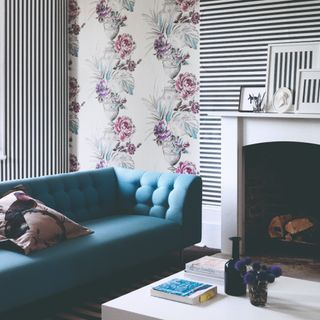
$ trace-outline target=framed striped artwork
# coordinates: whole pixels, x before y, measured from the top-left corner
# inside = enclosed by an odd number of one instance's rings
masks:
[[[304,70],[298,70],[298,80],[297,101],[295,111],[298,113],[320,113],[320,69]]]
[[[270,44],[268,47],[268,67],[266,87],[267,95],[267,112],[276,112],[272,103],[274,95],[280,88],[289,88],[292,92],[292,106],[287,112],[294,112],[296,103],[297,79],[298,70],[303,69],[307,70],[309,69],[320,68],[320,42],[307,42],[291,43],[280,43]]]

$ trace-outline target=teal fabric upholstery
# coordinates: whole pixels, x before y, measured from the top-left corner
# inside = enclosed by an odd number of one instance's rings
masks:
[[[118,195],[118,201],[120,205],[119,212],[133,212],[134,214],[147,215],[164,219],[177,223],[182,228],[181,247],[185,247],[200,241],[201,237],[201,228],[202,182],[200,177],[191,175],[182,175],[170,173],[165,173],[147,172],[136,170],[131,170],[120,168],[116,168],[115,170],[118,181],[119,190]]]
[[[44,203],[48,206],[64,214],[75,221],[80,222],[113,214],[117,211],[117,204],[114,200],[117,194],[117,181],[113,168],[106,169],[86,171],[34,178],[15,181],[4,182],[0,183],[0,196],[15,186],[22,185],[25,187],[28,194]]]
[[[118,215],[93,220],[83,224],[95,232],[88,236],[71,240],[44,250],[36,252],[30,256],[26,256],[8,251],[0,250],[0,280],[2,291],[0,304],[2,308],[12,308],[62,291],[93,280],[100,276],[111,274],[116,270],[134,265],[138,261],[142,262],[155,257],[159,254],[164,254],[171,250],[176,249],[179,237],[179,227],[171,222],[156,218],[130,215]],[[152,238],[152,247],[149,243]]]
[[[14,181],[0,183],[0,194],[19,184],[24,185],[32,196],[94,231],[91,235],[67,241],[47,249],[35,252],[28,256],[0,249],[0,280],[2,291],[0,302],[0,313],[89,282],[102,276],[112,275],[114,272],[160,256],[200,241],[201,227],[201,179],[195,176],[179,175],[168,173],[158,173],[116,168],[103,169]]]

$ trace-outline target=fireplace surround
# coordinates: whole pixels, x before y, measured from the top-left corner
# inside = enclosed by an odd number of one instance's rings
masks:
[[[256,144],[275,142],[297,142],[320,145],[320,114],[298,114],[254,113],[226,112],[220,115],[222,119],[222,180],[221,227],[222,231],[221,246],[222,253],[231,254],[231,241],[227,238],[237,235],[241,236],[243,239],[240,252],[245,253],[245,186],[244,163],[244,147]]]

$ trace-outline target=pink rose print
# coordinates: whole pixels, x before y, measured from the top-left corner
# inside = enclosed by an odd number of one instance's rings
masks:
[[[196,175],[197,173],[196,167],[195,164],[189,161],[185,161],[183,162],[181,161],[176,169],[176,173],[183,174],[191,174]]]
[[[79,103],[75,101],[74,102],[73,100],[69,106],[69,111],[72,112],[79,113],[80,109],[80,107],[81,107]]]
[[[103,159],[101,159],[96,165],[96,169],[100,169],[107,168],[108,166],[107,162]]]
[[[197,12],[193,12],[191,15],[191,22],[194,24],[198,24],[200,21],[200,14]]]
[[[186,100],[194,95],[198,90],[198,83],[196,79],[195,75],[192,74],[188,72],[184,73],[181,73],[177,79],[175,85],[176,90],[181,96],[184,100]]]
[[[69,80],[69,98],[71,99],[75,97],[79,92],[80,87],[79,86],[76,78],[74,77],[70,77]]]
[[[186,12],[192,10],[196,2],[196,0],[176,0],[176,2],[180,7],[182,11]]]
[[[114,124],[113,128],[114,132],[118,134],[121,141],[123,141],[129,138],[135,131],[135,127],[132,121],[129,117],[125,116],[122,116],[118,117]]]
[[[192,113],[196,114],[199,113],[199,107],[200,107],[198,102],[193,101],[192,100],[189,104],[191,108]]]
[[[69,29],[69,33],[72,34],[76,35],[76,36],[80,34],[80,30],[81,30],[80,26],[77,24],[75,23],[71,25]]]
[[[135,70],[136,66],[136,62],[132,60],[127,60],[127,67],[130,72],[133,72]]]
[[[117,39],[114,44],[114,48],[116,52],[120,54],[121,59],[125,59],[126,57],[130,55],[135,48],[135,43],[133,40],[132,36],[128,34],[122,34],[117,37]]]
[[[96,7],[96,10],[97,18],[99,22],[104,22],[105,19],[109,17],[112,10],[108,5],[106,1],[104,0],[100,0]]]
[[[80,7],[78,5],[77,0],[69,0],[69,8],[68,12],[69,16],[69,22],[73,21],[74,20],[79,16],[80,12]]]
[[[71,153],[70,156],[69,160],[70,166],[70,171],[73,172],[79,171],[80,167],[79,167],[80,165],[78,161],[78,159],[76,155]]]
[[[126,145],[127,149],[127,151],[130,155],[134,155],[134,154],[136,150],[136,146],[133,144],[128,142]]]

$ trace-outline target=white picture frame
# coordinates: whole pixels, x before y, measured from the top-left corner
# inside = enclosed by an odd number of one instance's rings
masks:
[[[294,112],[295,110],[297,85],[297,74],[299,69],[307,69],[320,68],[320,42],[299,42],[293,43],[288,42],[284,43],[274,43],[268,45],[267,77],[266,82],[266,112],[277,112],[273,107],[273,98],[275,93],[281,88],[286,87],[292,91],[292,107],[285,112]]]
[[[298,80],[297,101],[295,111],[297,113],[316,114],[320,114],[320,67],[319,69],[305,70],[298,70]]]
[[[0,160],[5,159],[5,0],[0,0]]]

